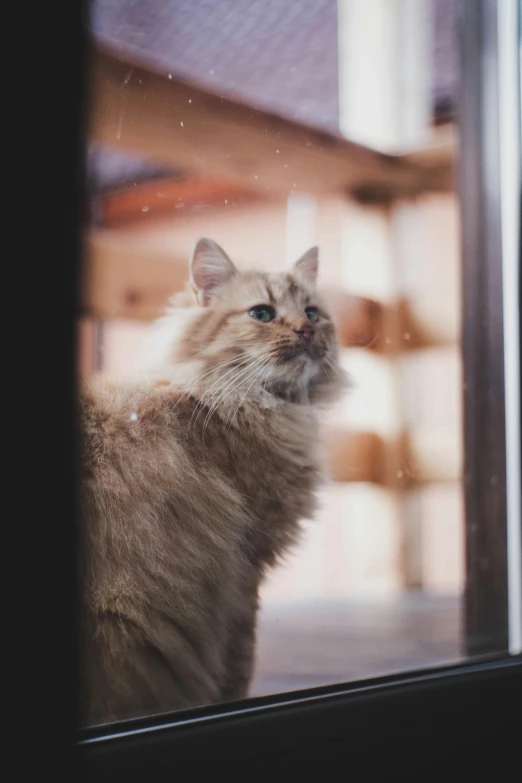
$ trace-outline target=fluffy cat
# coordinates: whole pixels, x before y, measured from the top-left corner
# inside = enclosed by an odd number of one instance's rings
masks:
[[[343,385],[333,324],[316,293],[318,248],[311,249],[288,271],[278,274],[239,270],[213,240],[200,239],[190,262],[190,286],[174,300],[155,330],[155,345],[161,347],[145,380],[133,383],[90,382],[81,392],[79,404],[82,634],[83,723],[89,724],[243,698],[247,693],[253,670],[259,586],[264,574],[297,539],[300,519],[312,517],[321,469],[317,408],[336,398]]]

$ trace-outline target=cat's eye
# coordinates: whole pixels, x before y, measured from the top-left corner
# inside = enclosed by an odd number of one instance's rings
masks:
[[[305,308],[305,313],[308,319],[309,320],[313,322],[317,322],[319,318],[317,308],[313,307],[309,307]]]
[[[275,319],[275,312],[274,308],[269,305],[258,305],[249,310],[248,314],[256,320],[263,322],[269,322]]]

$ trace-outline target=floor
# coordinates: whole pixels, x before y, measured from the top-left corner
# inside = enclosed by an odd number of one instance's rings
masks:
[[[410,593],[400,599],[377,602],[360,602],[336,600],[318,600],[292,604],[264,606],[260,617],[256,674],[251,689],[251,697],[289,691],[456,662],[462,660],[461,641],[461,597],[440,598],[416,593]]]

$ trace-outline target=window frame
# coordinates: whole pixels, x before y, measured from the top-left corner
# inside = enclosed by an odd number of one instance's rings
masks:
[[[465,600],[467,651],[474,658],[464,664],[336,685],[99,727],[84,731],[77,737],[76,756],[90,780],[206,780],[222,771],[229,779],[296,773],[328,772],[341,763],[348,778],[352,772],[357,780],[408,779],[422,773],[423,781],[447,774],[449,763],[465,762],[468,777],[489,770],[499,776],[515,757],[516,710],[522,690],[522,654],[508,656],[507,510],[505,493],[506,477],[504,358],[503,354],[502,247],[500,203],[498,113],[490,109],[498,105],[497,84],[498,52],[496,17],[498,0],[458,0],[458,22],[462,77],[458,113],[461,143],[458,177],[462,221],[463,297],[462,350],[464,367],[466,537],[467,577]],[[83,226],[78,220],[78,234],[70,239],[80,280],[81,260],[79,241]],[[85,47],[78,47],[78,58],[85,69]],[[78,171],[83,166],[75,156]]]
[[[505,492],[500,489],[506,485],[505,391],[504,378],[502,247],[500,199],[498,102],[497,9],[495,0],[480,0],[472,11],[466,1],[459,3],[459,16],[461,71],[459,110],[461,145],[458,179],[461,217],[463,406],[464,414],[464,466],[466,578],[465,601],[466,651],[469,656],[508,649],[507,509]]]
[[[522,690],[522,659],[518,656],[413,673],[276,696],[195,710],[119,724],[86,732],[79,747],[81,764],[93,782],[120,781],[208,780],[222,772],[227,780],[264,779],[295,774],[307,776],[314,772],[330,773],[342,764],[358,780],[393,780],[400,774],[400,780],[418,779],[419,772],[435,775],[440,780],[450,761],[463,758],[468,773],[507,769],[516,749],[514,719]]]

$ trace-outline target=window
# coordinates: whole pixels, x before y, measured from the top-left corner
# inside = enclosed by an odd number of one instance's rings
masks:
[[[334,315],[342,356],[354,387],[329,415],[324,442],[331,480],[322,492],[319,518],[305,526],[303,539],[286,563],[273,571],[262,586],[255,676],[246,702],[89,728],[81,745],[101,780],[111,764],[136,772],[142,764],[170,764],[175,756],[185,772],[204,775],[215,762],[197,758],[203,741],[221,759],[234,742],[234,771],[258,755],[249,738],[256,727],[270,738],[271,753],[314,765],[333,741],[371,752],[370,728],[386,692],[413,712],[461,698],[460,707],[444,728],[446,739],[473,710],[473,694],[481,686],[491,712],[471,719],[465,736],[505,720],[521,649],[519,319],[517,301],[519,238],[520,117],[514,117],[517,3],[388,2],[232,3],[139,3],[96,0],[91,7],[89,59],[90,103],[86,153],[90,218],[84,233],[84,285],[78,347],[80,375],[120,373],[131,378],[149,323],[186,279],[187,260],[199,235],[214,236],[240,266],[256,261],[274,270],[317,243],[321,249],[321,281]],[[396,752],[388,758],[393,770],[429,751],[431,740],[409,716],[400,726],[419,747],[406,763]],[[388,732],[393,725],[392,710],[383,709],[381,720]],[[292,742],[280,736],[282,720],[290,721]]]

